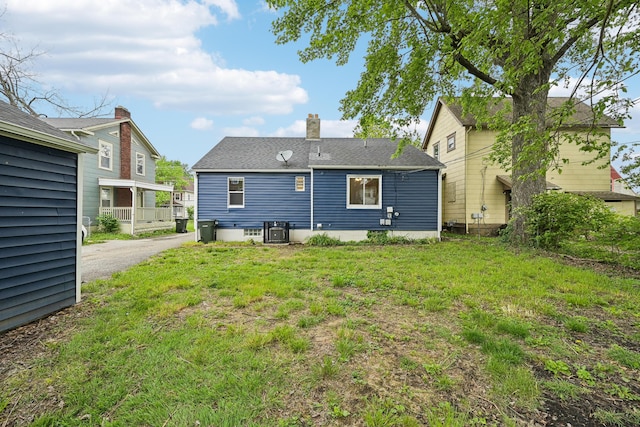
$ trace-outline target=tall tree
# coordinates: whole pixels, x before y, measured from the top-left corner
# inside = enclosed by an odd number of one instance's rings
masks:
[[[33,70],[34,64],[43,53],[35,49],[27,50],[22,49],[15,37],[5,33],[0,33],[0,98],[12,105],[34,116],[39,116],[44,109],[52,108],[58,116],[79,117],[95,117],[101,115],[109,105],[107,94],[95,99],[91,108],[78,107],[71,104],[55,89],[49,88],[38,80],[37,75]]]
[[[156,161],[156,182],[163,184],[173,184],[174,188],[174,191],[181,191],[190,185],[193,181],[188,165],[184,164],[177,160],[169,160],[164,156]],[[156,192],[156,205],[160,206],[169,202],[170,194],[165,192]]]
[[[555,111],[547,110],[547,97],[552,86],[571,84],[575,94],[583,94],[593,104],[594,124],[603,113],[621,119],[625,117],[628,104],[620,95],[623,80],[638,70],[640,38],[638,0],[551,0],[266,0],[270,7],[285,10],[272,24],[277,43],[296,42],[307,32],[310,36],[308,45],[298,53],[303,63],[320,58],[335,58],[338,65],[346,64],[360,41],[367,44],[364,69],[357,87],[347,93],[341,103],[343,118],[392,117],[400,127],[417,121],[428,105],[439,95],[457,97],[466,112],[476,115],[478,121],[499,131],[498,141],[509,141],[510,155],[507,162],[513,177],[512,200],[515,215],[514,235],[517,240],[526,239],[522,209],[530,205],[533,196],[545,190],[545,175],[557,154],[551,134],[572,116],[573,100]],[[603,156],[608,147],[592,147],[585,138],[587,150],[598,149]],[[498,100],[510,97],[511,102],[501,104]],[[495,114],[496,106],[501,106],[503,113]]]

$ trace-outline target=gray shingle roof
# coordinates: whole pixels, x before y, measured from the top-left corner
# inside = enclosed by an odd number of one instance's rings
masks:
[[[118,119],[108,118],[43,118],[42,120],[51,125],[59,129],[69,130],[78,129],[90,128],[91,127],[119,121]]]
[[[4,101],[0,101],[0,121],[2,121],[51,136],[69,141],[79,145],[84,145],[64,132],[46,123],[41,119],[24,112],[16,107],[12,106]]]
[[[565,126],[570,127],[588,127],[592,126],[607,127],[620,127],[620,125],[612,118],[605,115],[599,119],[598,123],[593,123],[594,114],[590,106],[584,102],[580,102],[574,99],[575,105],[575,110],[572,116],[566,121]],[[455,103],[446,103],[449,109],[464,126],[475,126],[477,123],[475,117],[469,114],[463,116],[462,112],[462,108],[459,104]],[[548,97],[547,104],[550,110],[557,109],[570,100],[568,97]],[[491,113],[496,114],[502,107],[503,103],[511,103],[511,98],[505,98],[502,102],[491,107]]]
[[[225,137],[193,166],[193,170],[279,170],[321,168],[345,168],[352,167],[357,168],[442,169],[444,165],[414,146],[406,146],[398,158],[392,159],[397,144],[388,139],[369,139],[366,143],[360,138],[323,138],[319,140],[309,140],[301,138]],[[293,154],[286,164],[276,159],[278,151],[291,150]]]

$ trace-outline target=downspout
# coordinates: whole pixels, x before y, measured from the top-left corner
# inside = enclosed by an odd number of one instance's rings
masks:
[[[469,177],[468,173],[469,169],[469,163],[467,155],[469,149],[468,144],[468,134],[472,127],[466,127],[464,134],[464,146],[465,150],[463,155],[465,159],[464,163],[465,167],[464,176],[464,185],[465,189],[464,194],[464,214],[465,234],[469,234],[469,218],[470,214],[468,210],[468,183]]]
[[[438,181],[437,188],[438,199],[437,216],[437,238],[439,242],[441,239],[442,226],[443,206],[442,180],[442,169],[439,169],[438,172],[437,183]]]
[[[199,200],[198,193],[198,174],[196,171],[194,179],[194,222],[195,230],[194,237],[196,242],[200,241],[199,240],[199,230],[197,222],[198,220],[198,198]]]
[[[313,233],[314,229],[313,225],[314,223],[314,170],[312,167],[310,177],[310,228],[310,232]]]
[[[130,190],[132,194],[131,223],[131,235],[135,235],[135,222],[136,214],[135,216],[136,208],[136,188],[135,183],[130,189]]]

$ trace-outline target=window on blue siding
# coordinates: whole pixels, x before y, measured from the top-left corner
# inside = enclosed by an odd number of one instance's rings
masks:
[[[347,208],[354,209],[380,209],[382,204],[381,198],[382,192],[382,177],[379,175],[347,175],[347,182],[348,187],[347,196]]]
[[[305,191],[305,177],[303,176],[296,176],[295,179],[295,191]]]
[[[228,177],[228,207],[233,208],[244,208],[244,177]]]

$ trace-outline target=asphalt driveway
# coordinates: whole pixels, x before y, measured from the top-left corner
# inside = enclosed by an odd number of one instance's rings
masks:
[[[178,247],[184,243],[195,239],[194,232],[172,234],[154,238],[135,240],[113,240],[102,243],[82,246],[82,283],[89,282],[98,279],[110,278],[113,273],[125,270],[130,267],[141,262],[154,255],[167,249]]]

